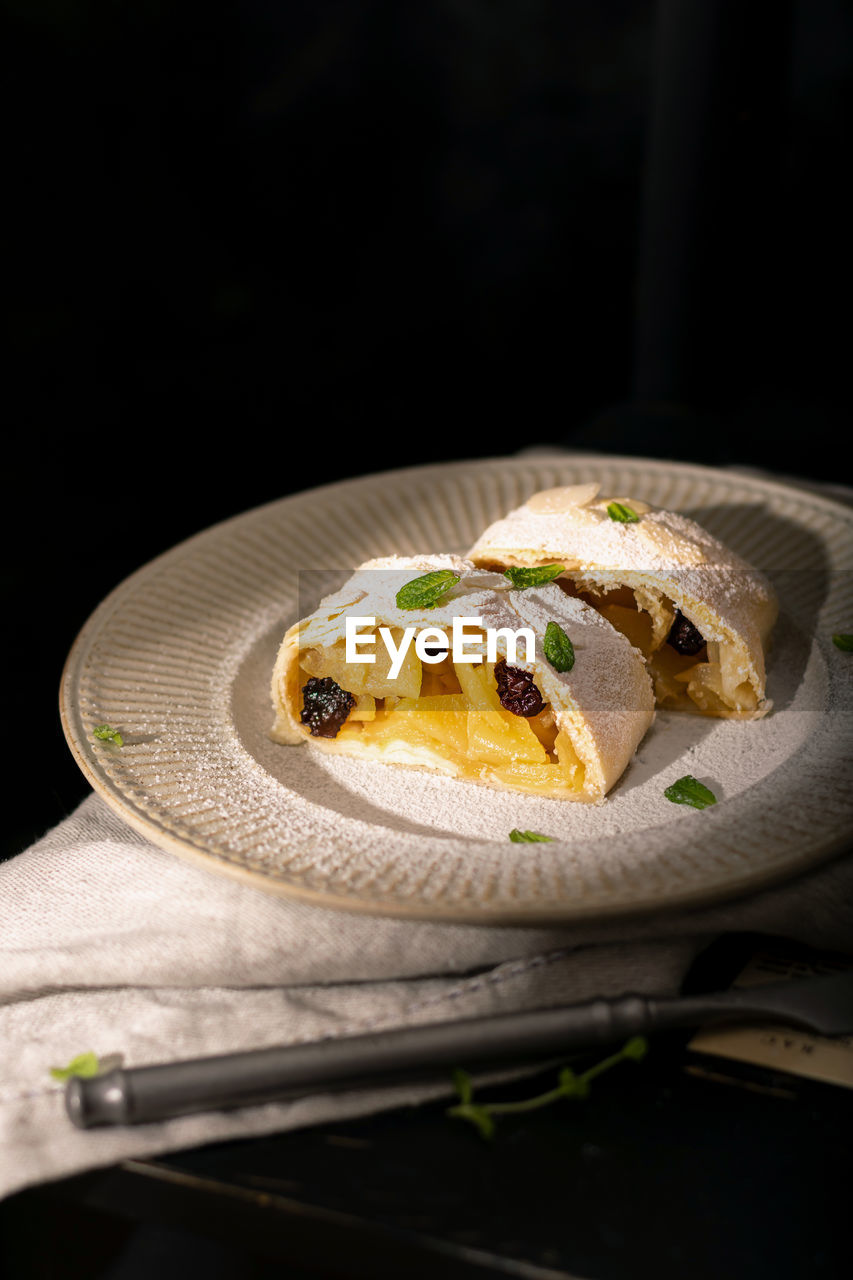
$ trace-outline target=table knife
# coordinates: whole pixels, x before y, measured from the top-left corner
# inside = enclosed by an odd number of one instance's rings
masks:
[[[69,1117],[79,1128],[152,1122],[203,1111],[251,1106],[316,1093],[447,1078],[455,1066],[471,1071],[525,1063],[610,1043],[618,1039],[666,1028],[699,1026],[712,1022],[768,1020],[828,1035],[853,1033],[853,969],[840,974],[687,997],[661,998],[632,993],[576,1004],[415,1026],[133,1068],[117,1068],[91,1078],[70,1077],[64,1099]]]

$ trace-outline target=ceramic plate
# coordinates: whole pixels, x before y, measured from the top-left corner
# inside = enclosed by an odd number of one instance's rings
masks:
[[[95,611],[73,646],[62,680],[61,711],[68,743],[89,781],[123,817],[160,846],[266,890],[330,907],[421,918],[519,923],[606,917],[718,901],[800,872],[844,847],[853,828],[853,789],[850,785],[852,657],[831,644],[833,632],[853,632],[853,511],[811,492],[733,472],[637,459],[564,455],[478,461],[384,473],[309,491],[245,513],[181,544],[127,579]],[[774,579],[782,608],[767,669],[773,712],[759,722],[737,723],[660,711],[634,762],[600,807],[488,789],[421,771],[349,760],[270,742],[269,678],[279,643],[288,624],[314,607],[328,571],[351,568],[372,555],[466,549],[486,524],[539,488],[588,481],[692,516]],[[701,811],[667,802],[663,789],[687,772],[713,788],[718,805]],[[515,827],[553,835],[555,843],[514,844],[507,835]],[[94,740],[92,730],[104,721],[122,732],[122,748]]]

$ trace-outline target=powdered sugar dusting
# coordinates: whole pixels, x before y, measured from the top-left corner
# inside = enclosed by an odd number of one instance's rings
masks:
[[[755,723],[714,720],[677,712],[659,711],[636,756],[603,805],[578,807],[563,801],[501,791],[421,771],[321,754],[303,746],[283,747],[269,741],[265,735],[266,681],[279,636],[275,631],[262,638],[246,660],[235,684],[232,700],[234,730],[250,760],[316,809],[312,816],[325,833],[333,829],[353,836],[353,824],[366,823],[401,836],[412,834],[443,840],[456,836],[504,843],[512,827],[531,828],[570,842],[612,838],[683,821],[685,811],[664,800],[664,787],[687,771],[708,782],[720,799],[731,799],[749,790],[798,750],[818,721],[825,691],[821,660],[810,654],[804,635],[788,625],[780,628],[769,678],[776,708],[773,716]]]
[[[607,590],[621,585],[663,593],[694,622],[705,639],[733,647],[741,677],[751,682],[760,708],[764,698],[764,642],[776,615],[776,598],[768,579],[694,521],[676,512],[650,509],[633,522],[623,523],[609,516],[606,497],[597,503],[552,514],[539,513],[525,504],[494,523],[479,538],[469,554],[474,561],[485,565],[519,565],[558,561],[566,566],[567,575],[585,588]]]
[[[511,511],[488,527],[478,538],[469,554],[474,561],[488,560],[492,553],[522,548],[545,557],[556,555],[570,568],[582,570],[594,565],[659,572],[694,565],[709,565],[741,569],[748,567],[742,559],[693,521],[677,513],[654,509],[642,514],[636,522],[623,523],[610,517],[607,510],[610,499],[604,498],[594,504],[551,513],[533,510],[526,504]]]
[[[363,564],[339,590],[323,599],[312,615],[299,624],[301,646],[332,645],[344,640],[347,620],[354,615],[373,618],[378,625],[415,629],[436,628],[449,636],[456,618],[478,618],[484,630],[496,633],[498,656],[507,657],[507,632],[516,632],[524,625],[534,632],[536,643],[532,659],[512,657],[513,664],[531,670],[545,701],[551,705],[559,728],[567,732],[578,755],[586,767],[584,790],[586,798],[602,797],[621,774],[654,716],[654,691],[641,654],[588,604],[568,596],[553,583],[526,590],[511,589],[506,576],[478,571],[472,563],[450,554],[414,557],[395,557]],[[423,609],[401,609],[397,603],[398,592],[414,577],[449,568],[460,578],[433,606]],[[553,621],[568,634],[577,655],[570,670],[558,673],[546,658],[543,645],[546,628]],[[295,689],[289,672],[298,659],[288,640],[273,675],[273,700],[279,715]],[[359,741],[341,743],[342,754],[359,755]],[[467,651],[486,654],[485,642],[471,642]],[[298,724],[295,704],[285,708],[293,725]],[[314,750],[325,746],[308,739],[306,744]]]

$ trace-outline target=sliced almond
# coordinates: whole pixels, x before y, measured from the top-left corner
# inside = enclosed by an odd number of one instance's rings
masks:
[[[530,511],[542,514],[557,514],[588,505],[598,494],[600,486],[596,481],[588,483],[554,488],[538,492],[528,499],[526,505]]]

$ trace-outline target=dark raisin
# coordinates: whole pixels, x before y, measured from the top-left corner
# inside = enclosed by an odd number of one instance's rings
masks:
[[[311,677],[302,689],[304,705],[300,717],[302,723],[307,725],[311,735],[334,739],[357,701],[351,693],[343,689],[330,677],[322,678]]]
[[[680,655],[691,656],[697,654],[705,644],[705,640],[699,631],[681,612],[677,610],[674,622],[668,636],[668,642]]]
[[[501,705],[512,714],[527,717],[535,716],[542,710],[544,703],[540,692],[533,680],[532,674],[524,669],[508,666],[505,660],[501,660],[494,668]]]

